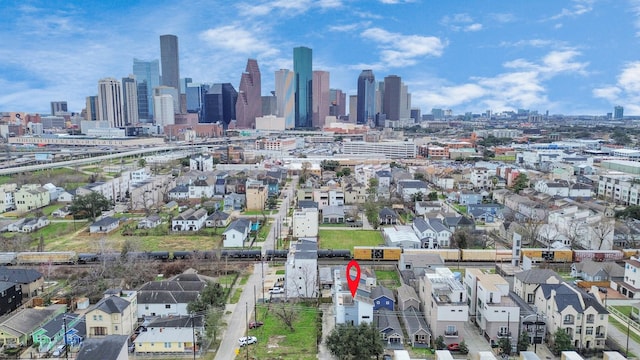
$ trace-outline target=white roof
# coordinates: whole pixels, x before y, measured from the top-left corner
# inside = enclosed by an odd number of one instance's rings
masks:
[[[193,342],[193,330],[190,328],[164,328],[149,328],[145,331],[141,332],[134,342],[137,343],[160,342]]]

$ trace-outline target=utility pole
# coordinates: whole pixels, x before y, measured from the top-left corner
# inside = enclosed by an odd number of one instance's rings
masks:
[[[630,322],[631,320],[630,315],[627,319],[627,332],[626,349],[625,355],[628,359],[629,351],[629,346],[630,328]]]
[[[257,316],[257,303],[256,292],[256,288],[255,284],[253,288],[254,292],[254,320],[257,324],[258,319]]]
[[[67,331],[66,312],[63,316],[63,327],[64,335],[63,333],[64,338],[65,350],[65,359],[69,360],[68,359],[68,346]]]
[[[193,350],[193,359],[195,360],[196,358],[196,346],[195,327],[195,318],[193,314],[194,313],[190,313],[190,317],[192,326],[192,332]]]
[[[245,318],[245,325],[246,337],[245,337],[247,344],[245,345],[246,349],[246,360],[249,360],[249,347],[248,340],[249,342],[248,327],[248,303],[245,303],[246,307]]]

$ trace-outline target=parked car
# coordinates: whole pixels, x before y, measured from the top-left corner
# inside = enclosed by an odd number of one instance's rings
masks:
[[[460,347],[458,343],[447,344],[447,349],[450,351],[459,351],[460,349]]]
[[[285,292],[284,288],[280,287],[274,287],[268,291],[270,292],[268,293],[273,294],[283,294]]]
[[[254,321],[249,323],[249,329],[252,329],[260,327],[263,325],[264,325],[264,323],[259,321]]]
[[[59,357],[63,355],[65,350],[65,344],[61,344],[56,347],[52,354],[52,356]]]
[[[254,336],[249,336],[247,337],[240,337],[238,341],[239,342],[239,346],[242,347],[246,345],[249,345],[257,343],[257,338]]]
[[[382,360],[392,360],[392,356],[388,354],[384,354]]]

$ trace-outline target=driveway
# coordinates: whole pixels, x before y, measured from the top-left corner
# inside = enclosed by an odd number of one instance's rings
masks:
[[[325,345],[325,341],[332,330],[334,329],[335,325],[334,309],[333,304],[321,304],[319,308],[323,311],[322,342],[319,347],[319,351],[317,356],[318,360],[335,360],[335,357],[331,355],[331,354]]]
[[[227,319],[227,327],[215,357],[215,360],[231,360],[235,359],[235,350],[239,348],[238,343],[238,338],[246,335],[248,321],[253,318],[252,313],[255,305],[254,290],[254,286],[257,290],[262,288],[262,274],[261,263],[254,264],[254,270],[244,287],[238,303],[233,306],[233,310],[229,307],[232,313]],[[268,268],[268,264],[264,264],[266,272]],[[258,341],[263,341],[267,339],[258,339]]]

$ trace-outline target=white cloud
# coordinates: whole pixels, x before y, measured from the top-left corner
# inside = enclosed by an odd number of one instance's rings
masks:
[[[500,47],[522,47],[526,46],[539,47],[567,48],[566,44],[562,41],[543,39],[530,39],[526,40],[521,40],[514,42],[506,42],[504,41],[500,43]]]
[[[381,3],[386,4],[398,4],[411,3],[415,1],[416,0],[379,0]]]
[[[625,66],[617,78],[617,81],[615,85],[609,85],[594,89],[593,92],[594,97],[606,99],[614,105],[623,105],[629,113],[640,113],[640,60],[626,64]]]
[[[342,32],[350,32],[355,30],[361,26],[360,24],[346,24],[344,25],[333,25],[328,27],[329,31]]]
[[[483,26],[482,24],[478,23],[474,23],[464,28],[464,31],[471,32],[479,31],[482,30]]]
[[[459,85],[453,85],[431,86],[433,90],[414,92],[415,100],[429,107],[448,107],[473,105],[473,108],[487,108],[496,111],[513,110],[519,108],[532,108],[550,105],[545,85],[545,81],[562,74],[573,74],[586,75],[586,68],[588,64],[575,61],[575,58],[582,54],[574,50],[558,51],[553,50],[537,61],[517,59],[502,64],[507,71],[492,77],[472,77],[469,82]]]
[[[555,15],[550,17],[550,20],[558,20],[562,18],[569,17],[574,18],[583,15],[592,11],[593,7],[594,0],[573,0],[573,6],[569,8],[563,8],[559,13]]]
[[[454,31],[459,31],[472,32],[479,31],[483,29],[483,25],[480,23],[474,22],[474,20],[469,14],[463,13],[457,13],[459,14],[448,15],[443,17],[440,22],[444,26],[445,26]]]
[[[636,18],[634,25],[636,29],[640,29],[640,0],[629,0],[630,4],[631,4],[630,9],[630,10],[634,15]],[[635,33],[636,37],[640,37],[640,31],[639,31]]]
[[[383,66],[390,67],[400,67],[416,64],[419,58],[429,56],[441,56],[446,44],[441,41],[438,37],[415,35],[405,35],[397,33],[393,33],[380,28],[371,28],[364,31],[361,35],[366,39],[371,40],[378,43],[378,47],[381,48],[381,59]]]
[[[501,23],[507,23],[516,21],[516,16],[510,13],[493,13],[488,16],[492,19],[492,20]]]
[[[218,48],[234,52],[240,54],[259,54],[262,56],[272,56],[276,51],[269,44],[267,40],[262,38],[257,31],[254,32],[247,30],[247,28],[236,25],[227,25],[206,30],[200,33],[199,37],[209,45]]]

